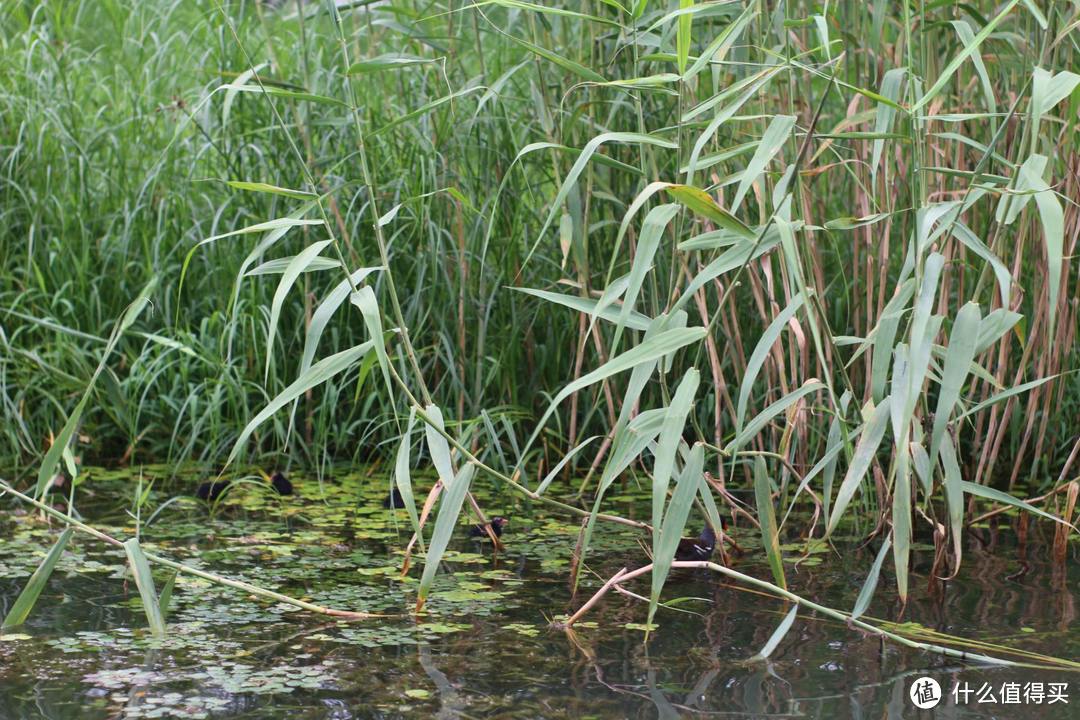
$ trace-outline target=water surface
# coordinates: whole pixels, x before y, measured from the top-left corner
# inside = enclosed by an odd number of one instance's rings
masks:
[[[216,718],[547,718],[804,717],[855,718],[1080,717],[1080,685],[1073,674],[1036,669],[988,669],[885,643],[828,619],[803,613],[768,662],[746,662],[767,640],[788,609],[779,601],[705,572],[679,572],[671,578],[656,630],[644,643],[645,604],[612,592],[570,633],[550,628],[550,619],[576,609],[612,572],[646,562],[637,532],[599,525],[576,600],[566,584],[578,523],[506,495],[481,499],[490,513],[511,516],[502,554],[460,528],[424,617],[410,618],[421,562],[403,579],[398,576],[409,525],[405,512],[382,509],[387,480],[346,473],[326,482],[296,479],[297,497],[279,498],[255,485],[240,486],[211,516],[202,503],[186,500],[167,505],[140,534],[147,549],[226,575],[337,608],[384,613],[392,617],[346,622],[264,602],[183,574],[177,580],[165,640],[151,638],[121,550],[77,534],[27,624],[0,637],[0,718],[98,718],[201,717]],[[868,615],[918,624],[938,631],[1066,658],[1080,657],[1080,634],[1075,632],[1077,580],[1050,568],[1043,542],[1052,530],[1036,525],[1022,558],[1008,517],[968,538],[961,576],[930,591],[927,583],[932,552],[922,547],[912,574],[913,599],[901,618],[888,571]],[[824,605],[850,609],[877,547],[805,545],[792,536],[787,569],[790,589]],[[5,613],[58,531],[5,497],[0,502],[0,610]],[[934,677],[947,691],[959,681],[974,689],[1035,682],[1069,684],[1069,705],[968,703],[957,707],[948,696],[934,711],[917,711],[908,700],[908,688],[920,676]],[[128,473],[91,469],[78,505],[88,522],[119,538],[131,537],[136,529],[128,511],[135,482]],[[143,518],[171,497],[192,490],[198,479],[163,468],[146,468],[145,477],[160,475]],[[740,571],[768,579],[752,529],[736,531],[746,554],[733,560]],[[630,485],[611,501],[611,511],[630,516],[648,506]],[[647,595],[647,577],[629,589]],[[156,570],[159,587],[168,574]]]

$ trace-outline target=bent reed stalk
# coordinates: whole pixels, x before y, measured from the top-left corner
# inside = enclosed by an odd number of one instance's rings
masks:
[[[706,569],[725,576],[744,584],[761,589],[774,596],[809,609],[877,637],[897,643],[913,649],[930,652],[968,662],[1005,666],[1080,671],[1080,662],[1030,653],[1001,646],[989,646],[996,651],[1011,653],[1043,661],[1039,664],[1010,660],[929,643],[920,642],[865,621],[846,613],[818,604],[773,584],[713,562],[703,561],[673,561],[670,567],[681,569]],[[576,611],[565,620],[552,622],[552,628],[569,630],[596,605],[598,601],[612,589],[620,589],[621,585],[653,571],[653,563],[633,570],[623,568],[613,575]],[[942,636],[957,644],[965,644],[970,642],[962,638]]]

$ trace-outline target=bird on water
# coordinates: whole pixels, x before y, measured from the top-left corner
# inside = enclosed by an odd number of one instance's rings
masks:
[[[487,528],[489,525],[495,537],[501,537],[504,529],[509,523],[509,519],[499,516],[495,516],[487,525],[483,524],[476,524],[470,530],[469,537],[481,538],[487,536]]]

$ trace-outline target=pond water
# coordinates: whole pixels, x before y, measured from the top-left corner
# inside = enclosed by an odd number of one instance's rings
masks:
[[[408,536],[406,513],[382,508],[389,480],[359,473],[324,481],[296,480],[298,496],[280,498],[253,484],[229,493],[212,515],[195,499],[169,503],[141,533],[146,549],[225,575],[333,607],[383,613],[393,617],[344,622],[270,603],[182,574],[176,582],[165,639],[151,638],[122,550],[77,534],[26,624],[0,636],[0,718],[147,718],[151,717],[270,718],[549,718],[804,717],[854,718],[1080,718],[1080,675],[1035,668],[987,668],[881,642],[829,619],[802,612],[768,662],[745,662],[764,645],[788,610],[781,602],[703,571],[679,572],[670,579],[656,629],[644,643],[645,604],[611,592],[570,633],[550,628],[550,619],[578,608],[618,568],[645,564],[639,532],[600,524],[574,600],[566,580],[578,523],[509,495],[481,498],[487,512],[511,517],[501,554],[459,529],[424,615],[416,621],[406,613],[413,606],[421,561],[405,579],[397,577]],[[1036,525],[1023,563],[1008,517],[968,537],[961,575],[933,594],[926,589],[932,551],[919,550],[912,576],[913,598],[901,619],[940,632],[1071,659],[1080,657],[1080,634],[1072,627],[1077,614],[1076,543],[1071,548],[1072,576],[1052,572],[1042,541],[1051,531]],[[787,569],[791,590],[825,605],[850,610],[876,549],[810,547],[792,538]],[[10,498],[0,498],[0,614],[5,613],[58,531]],[[119,538],[132,537],[130,475],[92,468],[78,503],[86,521]],[[198,477],[161,468],[144,468],[146,478],[159,475],[143,517],[174,495],[193,491]],[[733,559],[738,570],[763,578],[770,577],[751,528],[734,531],[746,554]],[[935,710],[916,710],[907,693],[920,676],[936,678],[947,696]],[[1003,689],[1065,683],[1069,704],[1021,695],[1019,704],[1004,703]],[[887,571],[868,615],[896,621],[899,608]],[[608,503],[612,511],[629,516],[648,508],[634,487],[626,487]],[[958,705],[949,691],[958,683],[974,692]],[[987,685],[998,702],[977,702]],[[648,595],[647,576],[629,589]],[[156,569],[159,588],[168,574]]]

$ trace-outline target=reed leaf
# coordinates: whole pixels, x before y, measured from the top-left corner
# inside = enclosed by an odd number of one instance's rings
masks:
[[[630,314],[633,309],[646,276],[653,266],[653,261],[664,231],[668,224],[678,212],[679,206],[675,204],[665,204],[652,209],[644,220],[640,237],[630,270],[615,330],[615,335],[611,342],[612,348],[618,348],[621,335]]]
[[[877,587],[881,569],[892,545],[892,539],[890,534],[882,544],[879,550],[857,598],[851,614],[853,620],[862,616],[868,608]]]
[[[934,83],[919,99],[910,109],[914,113],[924,107],[939,94],[951,78],[968,57],[977,51],[979,47],[1014,8],[1020,0],[1009,0],[992,20],[985,25],[970,41],[965,42],[960,52],[943,69]]]
[[[324,240],[312,244],[296,255],[285,269],[275,291],[272,302],[267,337],[267,343],[264,380],[269,377],[271,363],[274,356],[274,343],[282,307],[286,297],[299,277],[323,250],[331,244],[334,240]]]
[[[747,406],[753,385],[764,363],[783,329],[805,302],[804,294],[800,293],[793,297],[786,307],[776,316],[763,333],[746,364],[746,370],[740,384],[736,415],[736,432],[742,430]]]
[[[763,458],[759,455],[754,457],[754,485],[756,506],[762,539],[762,543],[771,572],[778,587],[786,589],[786,579],[783,564],[783,558],[779,540],[779,531],[776,520],[770,481],[766,464]]]
[[[382,72],[390,70],[404,69],[438,62],[437,60],[401,53],[388,53],[371,58],[355,62],[346,69],[346,74],[350,76]]]
[[[164,637],[166,633],[166,628],[160,604],[155,589],[154,581],[149,564],[137,539],[131,538],[123,543],[128,562],[136,583],[151,632],[158,637]]]
[[[681,204],[685,206],[694,213],[746,239],[751,239],[755,237],[753,231],[728,211],[720,208],[709,194],[698,188],[687,185],[669,185],[664,187],[665,191]]]
[[[789,631],[793,623],[796,618],[799,605],[797,603],[793,603],[791,608],[763,646],[756,654],[749,658],[748,662],[758,662],[767,660]]]
[[[661,521],[670,479],[675,468],[676,454],[685,426],[687,417],[691,410],[700,380],[700,374],[695,368],[689,368],[685,373],[667,409],[654,454],[652,486],[652,516],[654,555],[661,544]]]
[[[621,307],[614,307],[609,303],[605,305],[603,299],[599,301],[575,295],[570,295],[535,289],[515,287],[516,291],[536,297],[588,314],[592,317],[599,317],[614,323],[622,322],[624,326],[637,331],[644,331],[648,329],[651,319],[644,315],[632,309],[625,312],[625,317]],[[625,281],[621,287],[625,291]]]
[[[435,405],[430,405],[423,409],[428,421],[425,427],[425,435],[430,455],[440,478],[444,485],[449,485],[457,475],[454,471],[449,443],[444,435],[445,425],[441,409]]]
[[[737,18],[729,24],[718,34],[713,39],[697,58],[683,74],[683,80],[688,81],[693,78],[710,63],[722,59],[738,39],[749,23],[757,15],[758,9],[754,4],[748,4]]]
[[[1061,524],[1077,531],[1076,527],[1056,516],[1038,508],[1005,492],[993,488],[962,480],[960,484],[961,489],[966,493],[1005,504],[1020,509],[1038,516]]]
[[[168,617],[168,613],[170,609],[175,583],[180,571],[176,571],[169,575],[162,587],[158,597],[158,602],[159,612],[163,621]]]
[[[795,126],[796,117],[787,115],[778,115],[772,119],[760,141],[754,154],[743,172],[731,206],[733,211],[738,209],[747,192],[760,175],[790,137]]]
[[[651,625],[663,587],[667,579],[676,550],[685,528],[690,509],[698,492],[704,464],[704,447],[700,444],[695,444],[678,479],[675,489],[664,513],[662,527],[655,541],[653,552],[653,562],[652,579],[647,625]],[[654,493],[658,489],[654,484]],[[666,482],[664,493],[666,497]]]
[[[929,460],[931,466],[936,464],[938,452],[941,445],[948,422],[958,401],[963,384],[968,374],[969,366],[973,360],[981,322],[981,313],[977,303],[972,302],[964,305],[959,312],[950,337],[933,424]]]
[[[410,412],[396,453],[394,471],[394,480],[396,488],[400,494],[414,531],[423,548],[421,529],[412,486],[410,467],[410,456],[412,433],[416,415],[415,408],[410,408]]]
[[[1047,262],[1047,271],[1046,278],[1048,293],[1047,309],[1049,326],[1048,333],[1049,337],[1054,337],[1060,293],[1062,269],[1064,258],[1064,216],[1062,208],[1054,192],[1029,163],[1025,162],[1020,171],[1024,178],[1027,186],[1032,188],[1042,224]]]
[[[432,534],[425,557],[424,568],[418,590],[415,612],[419,613],[422,609],[434,580],[438,566],[449,542],[459,517],[463,502],[468,491],[476,468],[472,463],[468,463],[446,483],[440,499],[438,512]]]
[[[378,360],[388,395],[392,402],[395,394],[390,372],[390,362],[383,335],[383,329],[380,311],[372,287],[368,285],[361,288],[350,296],[350,301],[360,309]]]
[[[830,535],[835,528],[869,469],[884,435],[891,414],[892,396],[886,396],[872,411],[865,423],[864,428],[840,487],[826,528],[826,536]]]
[[[745,426],[725,447],[725,452],[734,454],[763,428],[775,417],[809,394],[825,389],[825,385],[816,379],[811,378],[805,381],[801,387],[789,393],[768,406],[752,419]]]
[[[0,629],[6,630],[23,624],[33,609],[53,572],[74,532],[72,528],[68,527],[62,532],[28,580],[25,586],[13,603],[4,618]]]
[[[944,473],[943,484],[954,556],[954,574],[960,568],[962,557],[962,541],[963,519],[965,511],[963,493],[963,480],[954,444],[954,438],[948,437],[940,444],[940,457]]]
[[[79,401],[54,439],[46,453],[39,468],[35,490],[35,497],[41,497],[48,483],[55,475],[63,453],[68,449],[98,379],[104,371],[110,357],[121,337],[134,323],[150,301],[150,296],[156,288],[158,280],[156,276],[147,283],[134,301],[127,307],[111,334],[95,370],[88,382]]]

